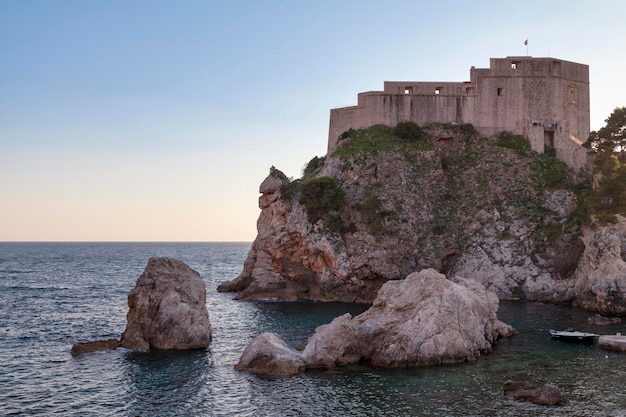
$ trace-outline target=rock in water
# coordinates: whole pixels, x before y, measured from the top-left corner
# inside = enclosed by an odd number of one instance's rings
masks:
[[[514,334],[516,330],[497,319],[498,298],[476,281],[455,277],[451,281],[431,268],[410,275],[404,280],[386,282],[382,287],[374,303],[367,311],[353,318],[348,314],[336,318],[329,324],[318,327],[301,354],[290,348],[276,335],[261,335],[245,351],[236,369],[262,373],[293,373],[308,368],[325,368],[363,361],[367,361],[376,366],[389,367],[411,367],[474,360],[484,353],[490,352],[496,339]],[[271,372],[256,365],[271,361]],[[268,338],[273,343],[265,343]]]
[[[263,333],[253,340],[253,341],[244,351],[239,361],[234,368],[238,370],[245,370],[261,374],[286,374],[286,375],[299,373],[305,369],[305,364],[301,353],[289,347],[281,337],[274,333]]]
[[[560,406],[565,405],[568,403],[562,394],[559,388],[551,384],[546,384],[542,386],[538,386],[530,383],[509,380],[504,383],[503,389],[504,394],[512,396],[515,401],[528,402],[539,405],[554,406]]]
[[[410,275],[403,280],[389,281],[382,286],[372,306],[365,312],[355,317],[348,327],[343,316],[336,319],[328,326],[320,326],[309,340],[304,352],[310,366],[317,366],[320,359],[323,364],[329,363],[328,353],[334,354],[336,364],[349,362],[348,357],[355,363],[360,358],[354,352],[359,352],[361,358],[376,366],[389,367],[409,367],[460,362],[477,359],[482,353],[490,353],[497,338],[513,335],[516,330],[497,319],[499,301],[496,295],[488,291],[476,281],[455,277],[450,280],[432,268]],[[344,343],[338,343],[338,337]],[[340,347],[334,349],[328,345]]]
[[[86,342],[81,342],[75,343],[72,347],[71,351],[72,355],[79,355],[92,352],[112,350],[118,347],[120,342],[116,339],[109,339],[105,340],[101,340]]]
[[[206,307],[206,285],[197,272],[178,260],[162,257],[153,257],[136,283],[135,287],[128,295],[129,310],[127,314],[127,326],[122,336],[120,346],[125,348],[145,350],[154,349],[200,349],[208,347],[212,332]]]

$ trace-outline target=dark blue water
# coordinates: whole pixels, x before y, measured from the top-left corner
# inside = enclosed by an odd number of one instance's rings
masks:
[[[346,304],[242,302],[232,300],[232,294],[216,293],[215,286],[239,274],[250,245],[233,243],[0,243],[0,415],[127,416],[610,416],[626,416],[626,356],[588,346],[571,345],[550,340],[547,329],[574,326],[582,330],[604,333],[626,332],[626,326],[594,327],[585,322],[591,313],[572,308],[502,301],[500,318],[518,329],[520,334],[500,343],[493,354],[472,363],[416,369],[384,370],[361,366],[304,373],[298,376],[262,378],[232,369],[244,348],[259,332],[276,331],[293,344],[304,344],[316,326],[346,312],[357,314],[365,307]],[[74,357],[69,352],[73,342],[121,336],[125,326],[126,298],[151,256],[169,256],[182,260],[200,273],[207,284],[207,301],[214,337],[208,351],[180,352],[132,352],[123,349]],[[502,395],[502,385],[507,378],[557,384],[571,401],[567,407],[549,408],[517,403]]]

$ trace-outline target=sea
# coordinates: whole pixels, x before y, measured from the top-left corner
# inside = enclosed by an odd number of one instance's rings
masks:
[[[574,328],[603,334],[626,333],[626,325],[592,326],[586,321],[593,313],[570,307],[509,301],[500,302],[499,318],[517,329],[520,333],[497,344],[493,353],[470,363],[410,369],[380,369],[363,364],[326,370],[307,371],[295,376],[259,376],[233,369],[245,347],[261,332],[276,332],[293,345],[303,345],[317,327],[346,312],[357,315],[369,306],[358,304],[234,300],[232,293],[217,293],[216,288],[221,282],[235,278],[241,271],[251,243],[0,243],[0,416],[414,416],[626,416],[626,354],[601,350],[596,347],[564,343],[549,339],[549,328]],[[125,328],[128,294],[152,256],[167,256],[181,260],[200,273],[207,285],[207,304],[214,337],[207,350],[138,352],[123,349],[73,356],[69,351],[75,342],[119,337]],[[502,385],[508,379],[557,384],[570,403],[562,407],[546,407],[516,402],[502,393]]]

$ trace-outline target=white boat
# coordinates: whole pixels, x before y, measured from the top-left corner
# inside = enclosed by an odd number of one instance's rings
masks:
[[[577,331],[569,327],[566,331],[559,331],[551,329],[550,334],[553,339],[577,343],[592,344],[596,341],[599,336],[599,334],[583,332]]]

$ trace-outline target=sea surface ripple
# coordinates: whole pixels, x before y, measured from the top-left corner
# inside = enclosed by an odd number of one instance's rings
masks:
[[[588,326],[589,312],[567,307],[516,302],[501,302],[499,318],[517,328],[519,334],[498,344],[494,353],[471,363],[428,368],[383,370],[364,365],[306,372],[292,377],[261,377],[232,369],[244,348],[254,337],[265,331],[277,332],[293,345],[304,344],[315,328],[344,313],[359,314],[368,306],[337,303],[242,302],[233,300],[233,294],[216,293],[217,284],[238,276],[250,247],[250,243],[0,243],[0,415],[13,416],[350,416],[612,416],[626,416],[626,355],[586,346],[565,344],[548,339],[548,329],[572,326],[598,333],[626,333],[624,325]],[[181,260],[200,273],[207,284],[207,303],[214,337],[207,351],[175,352],[137,352],[121,349],[73,357],[69,350],[74,342],[117,337],[124,331],[128,295],[151,256],[168,256]],[[508,378],[558,385],[571,403],[564,407],[543,407],[515,402],[502,394],[502,385]]]

